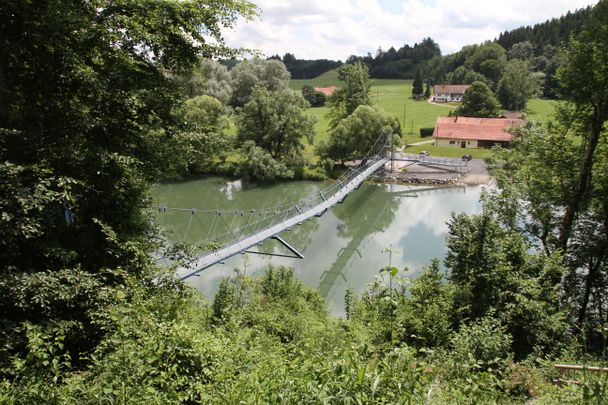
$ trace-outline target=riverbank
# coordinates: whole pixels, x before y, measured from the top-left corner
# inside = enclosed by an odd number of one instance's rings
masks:
[[[414,184],[451,185],[457,184],[468,185],[490,185],[493,181],[488,171],[485,163],[483,159],[472,159],[462,171],[456,171],[415,163],[397,161],[393,163],[393,171],[388,170],[375,180],[385,182],[393,183]]]

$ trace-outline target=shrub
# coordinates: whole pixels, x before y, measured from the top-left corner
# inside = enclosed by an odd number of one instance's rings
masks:
[[[510,350],[512,340],[511,336],[507,333],[505,327],[497,321],[492,313],[468,325],[463,325],[459,331],[452,337],[451,344],[453,348],[452,357],[455,363],[468,368],[490,369],[503,369],[512,357]]]
[[[421,137],[425,137],[432,136],[434,131],[434,127],[423,127],[425,128],[420,128],[420,135]]]

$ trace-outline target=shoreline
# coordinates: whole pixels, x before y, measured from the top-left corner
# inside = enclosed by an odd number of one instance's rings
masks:
[[[373,181],[378,181],[390,183],[410,184],[441,185],[483,185],[490,186],[494,184],[494,180],[490,175],[483,159],[472,159],[468,163],[465,171],[461,172],[453,171],[426,165],[397,163],[393,172],[387,170],[380,175],[375,177]]]

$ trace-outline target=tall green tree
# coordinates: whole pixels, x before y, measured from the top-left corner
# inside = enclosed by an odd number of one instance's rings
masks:
[[[331,130],[330,135],[327,139],[318,146],[317,150],[321,157],[344,161],[350,159],[358,159],[365,155],[375,142],[383,131],[388,135],[392,130],[398,137],[400,130],[398,120],[386,114],[380,107],[361,105],[350,115],[341,121],[338,126]]]
[[[343,65],[337,69],[338,78],[343,84],[334,93],[330,99],[331,105],[330,118],[330,127],[335,128],[341,120],[347,117],[355,111],[359,105],[370,105],[370,90],[371,86],[368,69],[366,65],[360,62]]]
[[[497,117],[499,112],[499,104],[490,88],[485,83],[478,81],[476,81],[465,91],[462,104],[455,110],[454,114],[458,116],[475,117],[486,118]]]
[[[314,136],[315,117],[305,114],[305,110],[310,105],[299,92],[289,89],[273,92],[259,87],[254,89],[251,101],[246,104],[237,119],[238,135],[238,142],[253,141],[258,146],[269,152],[272,158],[280,160],[292,160],[300,155],[303,148],[302,140],[307,138],[310,143]]]
[[[605,130],[605,124],[608,119],[608,61],[608,27],[605,23],[608,19],[608,1],[602,0],[594,8],[584,30],[570,41],[570,47],[565,56],[565,62],[558,72],[564,91],[564,95],[568,103],[568,108],[563,110],[565,121],[579,124],[576,132],[582,137],[584,145],[575,190],[567,204],[559,236],[558,247],[565,252],[568,248],[568,243],[576,216],[583,203],[589,187],[590,178],[594,163],[595,152],[601,139],[601,135]]]
[[[194,97],[202,95],[207,95],[215,98],[221,101],[224,106],[228,104],[232,96],[232,80],[229,71],[225,66],[214,60],[203,58],[190,72],[177,76],[177,80],[184,88],[189,97]]]
[[[470,56],[466,58],[465,65],[466,67],[474,71],[483,75],[490,81],[490,85],[494,90],[496,85],[502,76],[503,70],[507,60],[506,50],[497,43],[489,41],[476,47]]]
[[[425,86],[424,97],[428,100],[431,96],[431,88],[430,83],[431,82],[427,81]]]
[[[523,111],[525,108],[529,99],[540,94],[541,83],[529,69],[528,63],[524,61],[515,59],[508,62],[504,69],[504,73],[498,84],[497,91],[497,98],[505,109],[513,111]]]
[[[290,75],[285,66],[280,60],[266,60],[256,57],[249,60],[245,60],[237,64],[230,72],[232,80],[232,86],[233,92],[231,101],[231,105],[237,107],[241,107],[248,103],[252,98],[255,87],[262,87],[270,91],[278,91],[287,89],[290,78]]]
[[[238,0],[227,2],[193,0],[180,2],[121,0],[70,1],[52,0],[37,2],[6,0],[0,7],[0,176],[0,275],[0,309],[2,362],[11,360],[9,355],[25,349],[25,326],[28,322],[42,328],[57,328],[72,359],[79,361],[107,328],[109,319],[103,314],[111,302],[124,299],[129,277],[145,282],[149,275],[152,244],[150,222],[144,211],[149,184],[161,176],[169,159],[179,159],[172,149],[173,127],[172,109],[181,97],[164,72],[189,69],[202,56],[228,56],[233,53],[222,43],[221,28],[234,25],[238,17],[252,18],[256,10],[250,2]],[[122,292],[115,295],[114,286]]]
[[[423,88],[424,82],[423,84],[422,74],[419,68],[418,69],[417,67],[415,76],[413,82],[412,93],[412,97],[415,98],[423,94]]]

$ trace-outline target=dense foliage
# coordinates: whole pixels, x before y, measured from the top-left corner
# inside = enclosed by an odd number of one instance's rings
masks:
[[[289,76],[281,62],[252,59],[234,67],[229,79],[223,67],[199,58],[231,54],[222,44],[220,29],[256,12],[251,4],[243,1],[150,1],[120,0],[27,2],[7,0],[0,7],[0,222],[0,403],[525,403],[606,403],[606,375],[574,374],[557,385],[554,361],[604,362],[608,330],[608,137],[605,124],[608,117],[608,0],[601,0],[590,14],[585,30],[572,39],[558,73],[567,101],[557,113],[558,121],[545,127],[532,123],[516,131],[512,150],[495,149],[488,163],[500,189],[484,195],[481,214],[451,216],[444,269],[435,259],[414,279],[395,267],[380,269],[377,279],[360,295],[347,291],[345,320],[331,316],[318,292],[302,286],[290,269],[269,267],[261,277],[249,278],[240,273],[221,282],[212,303],[153,264],[151,253],[167,249],[155,234],[146,211],[149,184],[173,172],[200,171],[237,145],[240,174],[264,179],[293,177],[290,165],[301,155],[301,138],[312,135],[312,122],[302,113],[307,104],[300,93],[284,89]],[[380,132],[399,131],[398,122],[370,104],[368,67],[355,62],[338,70],[345,85],[332,100],[333,120],[326,158],[346,159],[367,150]],[[493,43],[467,48],[460,74],[483,79],[469,88],[488,93],[510,75],[505,50]],[[226,134],[228,96],[236,107],[240,144]],[[384,209],[362,215],[362,221],[392,221],[391,213]],[[526,44],[511,47],[510,58],[526,60],[531,54]],[[483,115],[498,108],[495,102],[481,109]],[[512,64],[523,75],[525,62]],[[357,232],[343,227],[341,234]]]
[[[180,157],[176,152],[173,110],[182,98],[165,72],[190,66],[201,56],[227,55],[231,53],[223,44],[219,27],[232,25],[237,17],[252,17],[254,10],[250,3],[238,0],[227,3],[200,1],[165,2],[121,0],[23,2],[8,0],[0,6],[0,152],[0,206],[0,268],[1,368],[12,361],[12,355],[23,356],[33,335],[62,340],[59,346],[48,347],[77,362],[87,361],[90,352],[111,324],[104,310],[109,304],[125,300],[125,277],[136,277],[144,284],[151,276],[150,250],[155,248],[150,222],[144,210],[149,182],[162,177]]]

